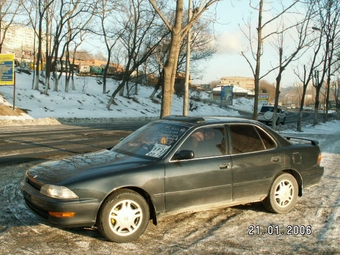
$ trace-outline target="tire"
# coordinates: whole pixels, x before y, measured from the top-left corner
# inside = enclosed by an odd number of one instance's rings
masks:
[[[276,178],[271,186],[270,191],[264,202],[265,207],[270,211],[275,213],[282,214],[287,213],[293,209],[297,201],[298,191],[298,185],[296,180],[291,174],[283,173]]]
[[[144,198],[139,194],[133,191],[125,189],[122,189],[108,197],[103,204],[99,212],[97,226],[99,231],[104,237],[110,241],[121,243],[134,241],[140,237],[144,232],[148,224],[150,216],[149,207]]]

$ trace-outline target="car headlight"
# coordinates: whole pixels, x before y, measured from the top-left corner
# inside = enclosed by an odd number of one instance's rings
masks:
[[[41,187],[40,193],[47,196],[60,199],[72,199],[79,198],[74,192],[66,187],[62,186],[50,185],[51,184],[46,184]]]

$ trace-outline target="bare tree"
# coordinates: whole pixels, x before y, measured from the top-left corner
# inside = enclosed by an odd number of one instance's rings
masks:
[[[99,18],[101,31],[95,32],[96,33],[102,35],[105,45],[107,53],[106,62],[103,73],[103,93],[107,92],[106,86],[107,76],[111,61],[113,47],[116,45],[119,39],[124,32],[124,28],[117,32],[117,26],[112,24],[117,24],[116,17],[119,12],[117,11],[120,5],[110,0],[98,0],[98,6],[96,12],[96,17]]]
[[[27,1],[23,2],[23,7],[29,15],[29,19],[34,31],[37,38],[37,42],[38,46],[37,48],[37,52],[34,52],[34,56],[36,53],[35,66],[35,71],[33,88],[36,90],[39,90],[39,67],[42,66],[43,58],[42,51],[44,41],[43,34],[43,25],[45,20],[45,16],[47,11],[54,2],[54,0],[36,0],[32,1]]]
[[[311,57],[307,60],[305,64],[302,64],[303,70],[299,72],[299,66],[295,68],[298,71],[294,71],[297,76],[302,83],[302,93],[301,98],[297,123],[297,131],[300,132],[302,131],[302,120],[305,103],[305,99],[307,90],[310,84],[315,85],[315,81],[317,70],[322,63],[319,59],[320,54],[322,45],[322,39],[323,37],[321,33],[316,36],[315,27],[314,27],[308,25],[304,27],[305,31],[303,33],[307,35],[312,30],[312,37],[308,44],[310,52],[312,53]],[[313,22],[317,14],[314,8],[314,2],[307,3],[306,24]],[[317,92],[315,98],[319,98],[318,93]]]
[[[85,35],[88,33],[88,25],[92,20],[94,13],[94,9],[96,9],[95,5],[88,4],[78,7],[82,10],[78,14],[71,18],[67,20],[67,34],[64,46],[63,45],[62,56],[65,54],[66,63],[69,64],[69,68],[66,68],[65,77],[65,92],[68,92],[70,80],[72,76],[72,86],[73,90],[75,89],[74,84],[74,67],[77,49],[81,44],[84,40]],[[70,56],[70,52],[71,50],[70,45],[74,45],[73,52],[73,57],[71,62]],[[76,10],[74,7],[72,11]]]
[[[308,10],[300,23],[300,21],[287,28],[283,27],[278,36],[279,37],[277,46],[279,58],[278,70],[276,78],[276,88],[274,104],[274,115],[273,119],[275,120],[277,116],[277,110],[279,101],[280,89],[281,81],[283,73],[290,64],[297,59],[304,55],[304,54],[309,47],[311,42],[307,39],[309,38],[311,12],[312,11]],[[287,33],[294,28],[294,33],[298,35],[298,39],[295,45],[293,47],[295,48],[290,52],[287,51],[289,50],[285,50],[284,43],[284,38],[288,38]],[[276,123],[277,122],[273,121],[272,126],[275,130],[276,126]],[[299,108],[303,111],[303,106]]]
[[[331,76],[333,75],[334,70],[334,65],[337,60],[336,58],[334,62],[334,56],[336,41],[339,37],[339,28],[340,4],[338,1],[326,0],[320,1],[311,1],[311,4],[317,13],[317,16],[314,21],[317,25],[313,27],[314,31],[319,32],[319,55],[320,63],[317,70],[316,67],[313,71],[313,85],[315,88],[315,95],[314,116],[313,125],[319,124],[318,113],[320,106],[320,94],[323,86],[326,86],[325,113],[324,121],[326,121],[328,117],[329,100]]]
[[[333,87],[332,85],[333,94],[335,99],[335,106],[337,114],[336,118],[339,119],[340,119],[340,77],[338,76],[336,80],[332,83]]]
[[[172,20],[168,20],[164,14],[160,9],[155,0],[149,0],[150,3],[156,11],[163,21],[171,33],[171,40],[169,52],[166,63],[164,67],[164,82],[162,102],[161,117],[165,116],[170,115],[171,111],[172,102],[172,98],[174,91],[174,86],[177,69],[179,55],[181,43],[188,32],[193,25],[206,10],[211,6],[220,0],[198,1],[196,2],[197,6],[194,7],[193,15],[186,25],[183,20],[184,14],[184,0],[177,0],[176,3],[175,18],[172,25]]]
[[[199,20],[192,26],[191,32],[191,41],[190,45],[191,59],[191,74],[196,75],[201,71],[197,67],[197,63],[202,60],[205,60],[211,57],[216,51],[211,45],[212,36],[209,30],[210,22]],[[152,99],[163,84],[164,80],[164,66],[166,62],[166,58],[169,53],[170,46],[170,42],[171,38],[167,36],[165,40],[157,47],[151,57],[150,62],[154,68],[148,71],[154,73],[156,73],[159,78],[157,83],[150,97]],[[177,72],[185,72],[187,47],[188,41],[186,36],[181,44],[178,63]]]
[[[124,66],[124,71],[121,82],[111,96],[107,106],[108,109],[115,103],[114,98],[125,85],[128,89],[128,83],[132,74],[148,59],[155,49],[163,39],[165,35],[161,33],[161,26],[157,22],[157,16],[155,12],[149,8],[149,5],[145,5],[145,1],[141,0],[133,0],[125,4],[121,4],[121,12],[119,17],[120,19],[117,23],[117,31],[125,31],[124,33],[118,32],[120,45],[124,50],[124,55],[126,60]]]
[[[81,0],[77,0],[69,2],[65,0],[61,0],[59,3],[54,6],[54,10],[51,10],[51,16],[53,13],[53,24],[51,24],[54,29],[52,33],[53,38],[51,50],[50,55],[46,57],[46,64],[53,59],[52,65],[54,86],[53,90],[58,91],[58,82],[60,78],[57,74],[56,61],[60,59],[61,68],[61,72],[64,68],[67,70],[71,67],[63,58],[66,50],[69,44],[79,32],[79,29],[83,29],[83,25],[88,23],[91,18],[82,20],[82,14],[85,13],[86,15],[92,10],[91,1],[85,2]],[[49,88],[49,69],[47,69],[46,76],[46,83],[45,92],[47,95],[47,91]],[[74,24],[73,26],[68,26],[70,22]],[[76,18],[78,18],[78,22],[76,22]],[[49,55],[48,51],[45,55]],[[66,90],[68,90],[68,86],[67,84]]]
[[[324,121],[328,121],[328,116],[330,93],[331,77],[334,71],[334,56],[336,43],[336,39],[339,39],[340,31],[340,5],[339,1],[326,0],[321,2],[324,10],[320,10],[320,16],[321,22],[324,32],[324,36],[326,37],[325,42],[325,48],[324,67],[326,78],[326,93]]]
[[[21,8],[22,2],[22,0],[2,0],[0,3],[0,53],[2,52],[3,44],[5,40],[7,32],[10,27],[14,22]]]
[[[301,0],[295,0],[281,11],[277,14],[273,14],[272,18],[268,19],[267,21],[263,22],[264,5],[264,0],[259,0],[258,6],[251,7],[258,11],[258,20],[256,30],[256,36],[253,37],[252,32],[251,21],[249,21],[248,26],[248,33],[242,31],[248,39],[250,45],[251,57],[248,57],[244,51],[241,52],[242,55],[246,60],[252,71],[254,78],[255,95],[254,106],[253,119],[256,120],[258,112],[258,99],[260,80],[274,70],[278,68],[277,66],[270,69],[263,75],[261,75],[261,58],[263,54],[263,47],[264,41],[274,35],[282,33],[278,30],[272,31],[266,34],[263,33],[264,29],[270,25],[275,22],[297,4]],[[256,51],[253,46],[254,38],[256,42]],[[254,60],[255,64],[252,63]]]

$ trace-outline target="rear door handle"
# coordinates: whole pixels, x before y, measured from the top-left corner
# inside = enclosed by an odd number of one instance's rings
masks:
[[[218,168],[223,169],[228,169],[229,168],[229,164],[223,164],[218,166],[220,167]]]
[[[276,163],[281,162],[281,157],[280,156],[276,156],[271,158],[271,162]]]

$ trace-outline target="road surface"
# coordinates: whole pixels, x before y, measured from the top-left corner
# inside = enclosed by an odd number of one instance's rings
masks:
[[[109,124],[102,124],[98,125],[79,126],[59,125],[38,126],[4,127],[0,127],[0,165],[13,162],[19,163],[43,159],[50,159],[59,156],[63,156],[98,150],[111,147],[118,143],[121,138],[125,137],[140,126],[140,124],[115,125]]]

